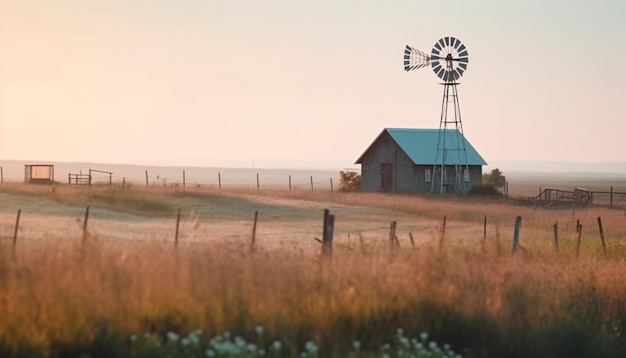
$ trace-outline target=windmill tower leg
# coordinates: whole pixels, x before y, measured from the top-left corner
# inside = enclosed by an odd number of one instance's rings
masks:
[[[454,192],[458,194],[469,191],[469,170],[461,117],[456,80],[452,76],[452,80],[441,83],[444,87],[440,122],[436,156],[433,173],[436,173],[438,180],[437,186],[434,180],[431,184],[431,192],[447,193],[449,187],[453,188]],[[452,65],[451,61],[447,61],[448,71],[452,73]],[[454,177],[450,177],[449,172],[454,171]]]

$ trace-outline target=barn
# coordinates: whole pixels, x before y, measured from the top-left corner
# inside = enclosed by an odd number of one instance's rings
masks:
[[[361,186],[361,191],[368,192],[403,192],[430,193],[433,188],[444,188],[444,192],[452,193],[465,191],[474,186],[480,185],[482,181],[482,166],[487,164],[465,137],[456,129],[448,129],[442,132],[444,138],[450,143],[458,143],[458,137],[463,140],[469,173],[465,172],[462,178],[470,185],[462,185],[463,189],[459,189],[455,174],[457,169],[461,170],[465,163],[457,163],[460,155],[453,155],[454,148],[446,147],[448,153],[444,172],[441,176],[441,154],[438,160],[437,155],[440,129],[423,129],[385,128],[358,159],[355,164],[361,164],[362,181]],[[435,168],[435,160],[440,165]],[[443,186],[440,185],[443,178]],[[437,173],[432,172],[437,169]]]

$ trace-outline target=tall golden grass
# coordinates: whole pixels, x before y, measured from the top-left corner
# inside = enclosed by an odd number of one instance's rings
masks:
[[[104,325],[121,348],[127,347],[128,335],[146,332],[157,335],[170,331],[185,333],[201,327],[207,335],[229,331],[251,338],[257,325],[265,326],[267,339],[280,338],[294,349],[310,338],[321,344],[324,356],[344,356],[355,339],[363,342],[366,351],[391,338],[399,327],[414,335],[426,331],[469,356],[561,356],[578,351],[581,356],[623,356],[626,339],[626,257],[623,235],[624,223],[617,212],[590,210],[581,213],[588,222],[601,214],[610,230],[608,258],[603,256],[599,241],[585,241],[578,259],[574,254],[574,238],[563,238],[561,251],[557,254],[550,243],[553,222],[573,222],[573,213],[509,206],[495,202],[472,202],[397,195],[234,191],[186,190],[184,196],[222,195],[261,201],[269,197],[395,210],[437,219],[444,215],[459,221],[478,222],[485,216],[508,223],[515,215],[522,215],[535,236],[526,235],[522,244],[524,249],[512,257],[510,250],[510,235],[490,235],[487,240],[460,240],[451,233],[441,248],[438,236],[422,242],[416,248],[361,250],[336,248],[332,261],[282,248],[249,253],[247,247],[212,241],[204,245],[119,247],[103,244],[93,237],[85,243],[69,243],[51,232],[48,244],[20,247],[14,253],[6,239],[0,247],[0,356],[16,356],[34,351],[33,356],[73,356],[91,350]],[[181,188],[134,188],[131,196],[167,203],[169,197],[181,196]],[[43,189],[51,195],[94,197],[68,188]],[[112,206],[129,204],[114,200],[102,200]]]

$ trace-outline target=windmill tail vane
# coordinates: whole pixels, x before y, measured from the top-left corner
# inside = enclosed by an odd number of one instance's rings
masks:
[[[408,45],[406,45],[404,52],[404,70],[409,71],[414,70],[428,66],[430,62],[430,57],[424,52],[414,48]]]

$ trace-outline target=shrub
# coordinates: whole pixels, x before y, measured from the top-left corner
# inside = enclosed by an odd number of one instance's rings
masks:
[[[360,189],[362,178],[362,176],[355,171],[340,171],[340,180],[339,191],[357,191]]]

